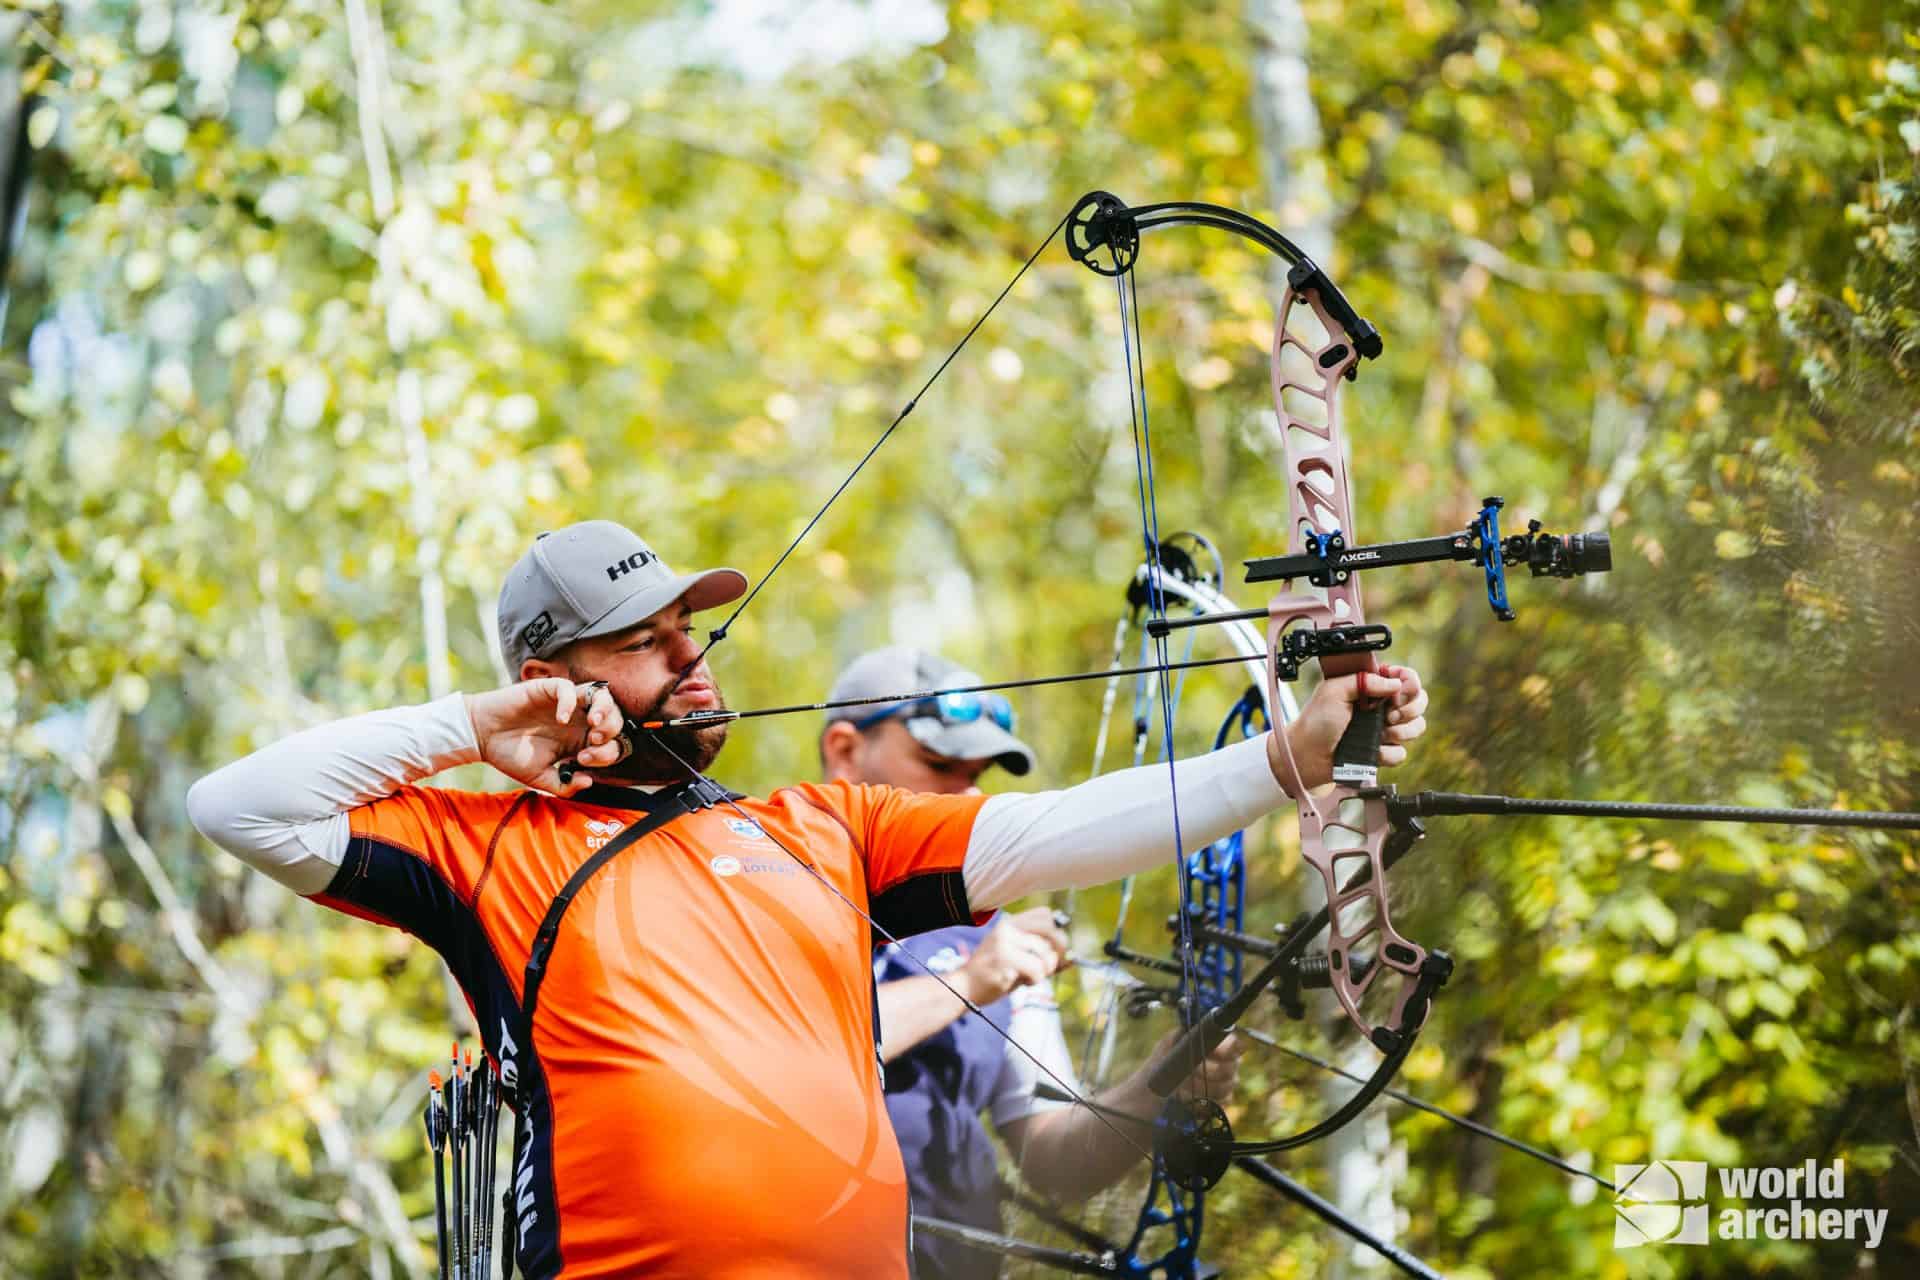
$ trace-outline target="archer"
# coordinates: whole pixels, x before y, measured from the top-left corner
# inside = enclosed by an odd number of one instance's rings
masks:
[[[731,568],[676,576],[634,532],[593,520],[539,538],[506,577],[497,612],[502,644],[518,684],[354,717],[296,734],[201,779],[187,797],[193,823],[222,847],[318,903],[411,932],[441,953],[466,994],[517,1112],[508,1235],[526,1275],[906,1277],[906,1185],[876,1066],[869,951],[875,940],[986,919],[995,908],[1041,889],[1098,883],[1162,864],[1174,836],[1170,801],[1176,777],[1187,841],[1211,841],[1331,779],[1333,752],[1361,695],[1389,706],[1380,763],[1399,764],[1425,728],[1426,694],[1410,668],[1326,681],[1285,729],[1177,764],[1127,770],[1049,794],[929,795],[845,783],[792,785],[761,799],[734,795],[704,776],[725,741],[727,725],[702,720],[725,705],[691,630],[692,613],[738,598],[746,580]],[[527,789],[479,794],[416,785],[447,768],[483,761]]]
[[[875,965],[888,1113],[906,1164],[916,1221],[925,1216],[1000,1231],[1002,1194],[992,1140],[979,1116],[986,1109],[1026,1182],[1053,1200],[1081,1200],[1113,1184],[1143,1159],[1139,1147],[1089,1109],[1041,1098],[1038,1063],[1079,1092],[1050,978],[1070,961],[1068,935],[1049,907],[1000,914],[986,925],[957,925],[924,933],[884,949]],[[978,780],[993,765],[1023,777],[1035,764],[1032,749],[1013,734],[1016,712],[1003,695],[966,693],[830,710],[818,744],[826,779],[939,794],[979,795]],[[959,687],[980,683],[980,677],[935,654],[898,646],[869,651],[849,664],[832,686],[829,702],[857,701],[906,689]],[[1001,1256],[928,1231],[915,1231],[912,1270],[917,1280],[990,1280],[1000,1274]],[[1217,1101],[1231,1094],[1243,1043],[1228,1036],[1182,1087]],[[1096,1099],[1110,1113],[1150,1116],[1158,1109],[1142,1069]]]

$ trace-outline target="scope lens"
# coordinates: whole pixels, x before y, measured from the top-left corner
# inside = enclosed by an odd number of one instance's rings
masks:
[[[1583,534],[1573,534],[1566,537],[1569,567],[1574,575],[1582,575],[1592,572],[1609,572],[1612,567],[1610,543],[1610,535],[1604,532],[1591,532]]]

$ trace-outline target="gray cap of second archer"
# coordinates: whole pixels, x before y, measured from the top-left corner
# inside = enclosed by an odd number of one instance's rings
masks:
[[[827,699],[832,702],[959,688],[983,683],[980,676],[937,654],[906,646],[892,646],[862,653],[841,672]],[[952,759],[971,760],[990,759],[1018,777],[1028,774],[1036,761],[1030,746],[984,716],[965,724],[948,724],[931,711],[924,715],[907,714],[902,721],[912,737],[931,750]],[[870,724],[890,712],[913,712],[920,699],[908,697],[828,710],[826,723],[843,720]]]
[[[614,521],[590,520],[541,535],[507,574],[498,600],[497,617],[502,652],[514,680],[526,659],[550,657],[571,642],[624,630],[683,598],[696,612],[725,604],[744,594],[748,579],[733,568],[715,568],[684,575],[674,573],[638,535]]]

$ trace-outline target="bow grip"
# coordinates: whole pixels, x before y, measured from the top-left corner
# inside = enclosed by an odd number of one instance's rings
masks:
[[[1222,1016],[1227,1006],[1217,1006],[1206,1013],[1177,1039],[1162,1059],[1153,1066],[1147,1081],[1149,1088],[1155,1096],[1163,1099],[1171,1096],[1231,1032],[1238,1015],[1238,1011]]]
[[[1351,720],[1335,748],[1333,758],[1332,779],[1336,784],[1363,788],[1377,786],[1379,754],[1384,734],[1388,700],[1383,697],[1356,702]]]

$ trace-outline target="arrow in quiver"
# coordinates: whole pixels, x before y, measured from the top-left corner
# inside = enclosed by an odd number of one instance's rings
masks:
[[[490,1259],[496,1234],[494,1194],[502,1087],[495,1064],[483,1055],[477,1067],[470,1050],[463,1054],[457,1042],[453,1047],[446,1076],[431,1070],[424,1122],[429,1148],[433,1156],[438,1276],[443,1280],[486,1280],[494,1274]],[[503,1260],[501,1275],[512,1274]]]

